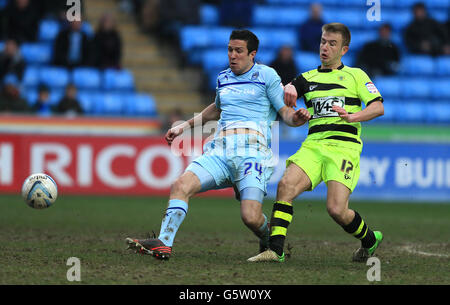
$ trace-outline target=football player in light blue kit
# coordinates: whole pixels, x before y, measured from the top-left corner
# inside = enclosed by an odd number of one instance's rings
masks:
[[[266,185],[273,171],[274,159],[271,147],[271,127],[278,114],[289,126],[301,126],[310,118],[308,111],[302,107],[296,111],[284,104],[284,93],[280,78],[273,68],[255,63],[254,59],[259,45],[258,38],[249,30],[235,30],[231,33],[228,48],[229,68],[218,75],[215,102],[206,107],[201,113],[189,120],[170,129],[165,137],[169,144],[185,130],[192,128],[197,124],[218,120],[216,132],[213,139],[204,145],[204,153],[190,164],[185,171],[172,185],[169,201],[158,238],[140,239],[126,238],[129,247],[141,253],[148,254],[160,259],[168,259],[171,253],[174,237],[188,210],[188,201],[195,194],[209,190],[230,187],[234,187],[237,199],[241,202],[241,216],[244,224],[260,238],[260,252],[267,248],[270,234],[266,217],[262,212],[262,204],[266,191]]]

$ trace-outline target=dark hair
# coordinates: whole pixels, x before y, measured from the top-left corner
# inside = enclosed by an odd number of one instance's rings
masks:
[[[349,30],[348,27],[341,23],[329,23],[322,26],[322,32],[340,33],[342,37],[343,41],[342,45],[345,46],[349,46],[351,39],[351,35]]]
[[[247,42],[247,47],[249,54],[253,51],[257,51],[259,46],[259,40],[256,35],[252,32],[244,29],[245,30],[233,30],[230,36],[229,40],[243,40]]]

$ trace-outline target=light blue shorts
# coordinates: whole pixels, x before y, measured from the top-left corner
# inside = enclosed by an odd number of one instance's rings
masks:
[[[238,196],[245,188],[256,188],[262,191],[262,195],[266,195],[267,183],[273,173],[272,156],[272,151],[265,144],[265,139],[260,136],[252,134],[236,134],[223,137],[216,138],[205,144],[203,155],[195,159],[186,169],[197,175],[202,183],[202,191],[224,188],[234,186]],[[202,169],[206,170],[214,181],[208,180],[206,174]]]

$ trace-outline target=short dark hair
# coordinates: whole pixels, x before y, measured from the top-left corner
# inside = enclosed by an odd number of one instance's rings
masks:
[[[348,27],[341,23],[329,23],[322,26],[322,32],[340,33],[343,39],[343,41],[342,45],[345,46],[349,46],[351,40],[351,36],[350,31]]]
[[[257,51],[259,46],[259,40],[256,35],[252,32],[248,30],[243,29],[241,30],[233,30],[230,36],[229,40],[243,40],[247,42],[247,45],[248,53],[250,53],[253,51]]]

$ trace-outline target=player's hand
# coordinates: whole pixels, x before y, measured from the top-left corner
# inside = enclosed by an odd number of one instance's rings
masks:
[[[168,130],[165,136],[165,140],[166,140],[169,146],[170,146],[175,138],[183,133],[184,130],[182,126],[179,125],[179,126],[172,127],[172,128]]]
[[[294,114],[293,118],[293,122],[296,126],[300,126],[310,120],[311,116],[310,112],[307,109],[303,108],[299,108]]]
[[[284,87],[284,99],[285,105],[287,105],[289,107],[296,107],[297,105],[297,101],[298,95],[295,86],[290,83]]]
[[[351,114],[350,114],[343,108],[339,106],[335,105],[333,105],[332,108],[332,110],[336,111],[340,117],[346,121],[347,122],[351,123],[352,121],[352,119]]]

